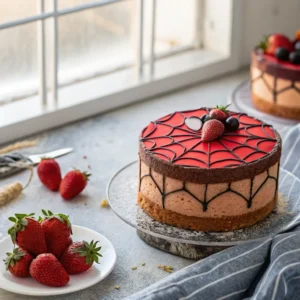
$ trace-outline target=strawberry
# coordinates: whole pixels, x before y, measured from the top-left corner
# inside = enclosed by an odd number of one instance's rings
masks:
[[[50,211],[41,210],[45,217],[41,224],[42,228],[44,232],[47,245],[48,252],[54,254],[58,259],[66,248],[72,243],[72,239],[69,237],[72,233],[72,228],[68,216],[60,213],[58,214],[54,214]]]
[[[39,164],[38,163],[37,171],[40,181],[48,188],[53,191],[57,191],[61,182],[61,173],[60,168],[57,162],[53,159],[51,159],[43,158]]]
[[[29,268],[31,263],[33,259],[33,257],[30,253],[25,250],[21,248],[15,248],[12,253],[7,253],[7,258],[3,261],[5,261],[6,269],[10,271],[10,273],[17,277],[28,277],[30,276],[29,272]]]
[[[97,247],[98,241],[89,243],[85,241],[80,242],[76,242],[71,245],[67,248],[63,254],[60,259],[61,264],[70,275],[81,273],[86,271],[92,266],[94,262],[99,263],[99,257],[103,257],[100,253],[101,247]]]
[[[209,114],[210,118],[212,119],[216,119],[222,122],[224,122],[229,116],[227,109],[227,108],[230,104],[226,106],[218,106],[217,104],[216,108],[212,109]]]
[[[224,126],[222,122],[218,120],[214,119],[213,119],[204,123],[203,127],[202,128],[202,141],[205,142],[212,141],[216,139],[222,135],[224,131]]]
[[[300,41],[300,29],[298,29],[295,34],[295,39],[296,41]]]
[[[73,198],[82,192],[82,191],[86,186],[90,175],[92,175],[86,172],[82,172],[76,169],[71,171],[67,173],[61,182],[60,187],[60,193],[62,197],[66,200],[69,200]]]
[[[45,285],[56,287],[60,287],[64,286],[68,283],[70,278],[66,271],[55,256],[50,253],[45,253],[37,256],[32,262],[30,266],[30,275],[37,281]]]
[[[26,250],[35,255],[47,252],[46,242],[43,230],[40,223],[33,218],[33,213],[28,215],[24,214],[15,214],[15,217],[10,217],[9,220],[15,223],[8,231],[8,232],[12,239],[13,243],[16,243],[20,247]]]
[[[290,52],[293,51],[293,45],[289,38],[281,34],[276,33],[271,35],[266,39],[263,49],[266,51],[264,52],[271,55],[275,55],[275,50],[280,47],[282,47],[286,49]]]

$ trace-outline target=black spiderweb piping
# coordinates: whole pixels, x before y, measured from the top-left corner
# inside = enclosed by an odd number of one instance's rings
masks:
[[[196,132],[190,129],[182,128],[185,123],[186,117],[183,112],[176,112],[160,121],[160,120],[152,122],[154,127],[146,136],[141,138],[142,143],[149,142],[153,145],[149,148],[146,147],[146,151],[155,154],[157,157],[162,156],[166,158],[170,163],[175,163],[180,160],[193,160],[202,163],[208,168],[209,168],[216,164],[229,161],[227,165],[222,165],[222,168],[229,168],[247,164],[247,159],[251,156],[257,153],[263,154],[262,158],[270,153],[259,148],[260,144],[267,141],[277,142],[276,138],[271,137],[265,130],[266,127],[272,128],[272,126],[262,122],[259,124],[255,123],[253,124],[242,122],[240,117],[244,116],[248,117],[247,114],[241,113],[234,113],[230,112],[230,115],[239,119],[240,125],[239,129],[236,131],[245,130],[248,135],[231,132],[226,132],[218,139],[214,141],[218,142],[222,147],[222,149],[211,151],[211,143],[207,142],[208,148],[208,152],[194,149],[202,143],[203,143],[201,137],[201,130]],[[164,135],[151,137],[150,135],[156,131],[158,123],[168,127],[171,130]],[[227,158],[211,161],[211,155],[220,152],[227,152],[231,154],[229,158]],[[176,114],[180,114],[182,117],[182,122],[175,126],[164,123],[170,120]],[[247,148],[254,151],[241,158],[235,151],[241,148]],[[265,137],[255,135],[249,132],[250,128],[261,127]],[[170,142],[162,146],[156,147],[155,139],[166,138],[170,140]],[[168,147],[174,145],[178,145],[182,147],[183,151],[181,154],[177,156],[175,151],[169,148]],[[191,140],[198,140],[198,142],[188,149],[181,143]],[[245,142],[244,143],[230,139],[230,137],[245,137]],[[224,140],[237,145],[231,149],[224,144]],[[204,110],[209,114],[209,109],[205,108],[201,108],[196,110],[187,111],[184,113],[190,113],[196,111]],[[258,140],[255,146],[251,146],[246,143],[251,140]],[[197,154],[207,155],[206,161],[198,157]],[[185,157],[183,156],[188,153],[195,153],[195,157]],[[185,133],[177,134],[173,134],[173,133],[176,128]],[[159,150],[166,150],[169,154],[159,152]],[[180,140],[175,142],[174,138],[183,138]],[[181,163],[180,165],[184,166],[186,165]],[[148,128],[147,126],[143,132]]]
[[[300,94],[300,88],[299,88],[295,85],[296,83],[296,81],[291,81],[291,82],[290,86],[285,87],[277,91],[277,83],[278,77],[276,76],[274,76],[274,88],[271,87],[264,77],[264,74],[268,74],[264,71],[261,71],[261,74],[258,76],[252,79],[251,80],[251,84],[256,81],[260,79],[262,79],[262,80],[267,88],[271,93],[273,95],[273,99],[274,103],[276,103],[278,94],[280,94],[291,89],[293,89]]]
[[[144,175],[141,178],[141,160],[139,160],[139,191],[141,191],[142,180],[147,177],[150,177],[153,182],[161,195],[162,199],[162,208],[165,209],[165,199],[168,195],[183,191],[187,193],[200,203],[201,203],[204,212],[207,211],[209,203],[216,199],[223,194],[231,192],[237,195],[247,202],[247,208],[251,208],[252,204],[252,201],[254,198],[269,179],[275,180],[276,185],[273,199],[275,198],[278,188],[278,183],[279,171],[280,167],[278,162],[277,169],[277,177],[271,176],[269,173],[269,168],[267,171],[267,176],[261,184],[253,194],[253,186],[254,178],[250,179],[250,184],[249,199],[240,193],[236,191],[231,188],[231,183],[228,183],[228,187],[226,190],[219,193],[215,195],[211,198],[207,200],[207,192],[208,184],[205,184],[204,199],[200,199],[187,189],[186,182],[183,182],[182,188],[174,190],[175,191],[165,192],[165,185],[166,177],[163,175],[161,175],[163,180],[162,183],[162,190],[159,185],[154,178],[152,174],[152,170],[149,166],[149,173]]]

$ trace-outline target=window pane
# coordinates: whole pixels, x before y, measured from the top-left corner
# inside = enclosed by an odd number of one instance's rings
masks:
[[[57,1],[58,3],[58,7],[59,9],[70,8],[77,5],[81,5],[84,4],[89,3],[92,1],[90,0],[59,0]]]
[[[137,19],[136,0],[126,0],[121,2],[58,17],[59,47],[59,84],[63,85],[83,80],[134,65],[137,45],[136,41],[137,25]],[[0,103],[12,99],[25,97],[37,93],[38,83],[37,38],[37,23],[28,24],[0,31],[1,42],[0,47]],[[195,34],[198,0],[157,0],[156,21],[156,40],[155,47],[156,55],[167,54],[187,46],[192,46],[195,38]],[[18,5],[13,1],[0,0],[1,5],[1,22],[9,21],[37,14],[38,0],[18,1]],[[151,1],[146,1],[144,15],[144,50],[145,60],[148,56],[150,48],[151,18]],[[46,52],[48,82],[51,76],[52,50],[52,18],[45,21],[47,47]],[[58,0],[58,9],[64,9],[91,2],[91,0]],[[45,1],[47,13],[52,10],[52,1]]]
[[[133,61],[134,51],[133,45],[134,41],[133,33],[135,6],[135,1],[130,0],[118,3],[84,11],[64,16],[59,18],[59,82],[63,83],[82,78],[106,71],[122,65],[127,65]],[[67,1],[76,4],[84,1]]]
[[[60,55],[59,80],[60,84],[75,81],[86,77],[104,73],[115,69],[133,64],[135,60],[136,48],[136,20],[137,16],[136,5],[136,1],[132,0],[128,0],[94,9],[89,10],[66,16],[59,18],[59,41]],[[173,0],[172,2],[167,0],[157,0],[156,31],[156,44],[155,46],[156,54],[165,54],[171,51],[187,46],[192,46],[195,38],[196,14],[195,12],[197,0]],[[144,1],[145,6],[144,17],[144,48],[145,58],[149,55],[150,45],[151,21],[151,1]],[[69,0],[67,1],[60,1],[60,9],[89,2],[81,0]]]
[[[187,46],[192,47],[195,39],[196,20],[197,16],[196,5],[198,0],[171,0],[173,1],[165,0],[156,0],[156,30],[155,51],[157,55],[178,49]],[[145,49],[146,55],[149,53],[150,43],[149,37],[151,32],[151,1],[145,1]]]
[[[192,45],[194,41],[195,33],[195,29],[197,13],[196,8],[196,2],[200,0],[175,0],[171,1],[167,0],[157,0],[157,37],[158,41],[165,42],[167,41],[170,45]]]
[[[37,75],[38,71],[37,62],[37,24],[32,23],[12,28],[6,29],[0,31],[0,78],[0,104],[15,98],[34,93],[37,89]]]
[[[0,0],[0,21],[1,23],[8,22],[22,18],[28,17],[36,14],[37,10],[37,0],[33,0],[17,1],[16,0],[10,1],[4,0]]]

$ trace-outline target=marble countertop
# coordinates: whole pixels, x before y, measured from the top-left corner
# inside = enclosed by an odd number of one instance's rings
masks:
[[[110,276],[103,281],[92,287],[72,294],[47,298],[52,300],[83,299],[121,299],[142,289],[165,277],[169,274],[156,267],[160,264],[173,266],[175,272],[176,271],[194,262],[193,261],[175,256],[150,247],[137,236],[135,229],[131,227],[118,218],[110,208],[100,208],[100,201],[105,198],[106,185],[113,174],[126,164],[137,159],[138,147],[137,139],[141,129],[151,121],[176,110],[192,109],[203,106],[213,106],[217,104],[225,104],[230,93],[238,83],[248,77],[248,71],[243,71],[193,86],[170,94],[122,108],[37,135],[38,143],[36,147],[24,150],[23,154],[40,153],[64,147],[74,147],[74,152],[58,159],[64,174],[73,167],[85,170],[89,170],[92,174],[89,184],[83,193],[71,202],[63,201],[59,194],[51,192],[41,185],[36,175],[30,185],[19,198],[0,208],[0,239],[5,237],[10,222],[6,219],[17,211],[27,213],[34,212],[39,214],[42,208],[70,215],[72,223],[90,228],[99,232],[109,238],[115,247],[117,254],[117,264]],[[24,172],[1,181],[1,186],[14,181],[26,182],[29,173]],[[11,300],[33,299],[32,298],[6,292],[0,289],[0,299]],[[140,267],[134,271],[131,267],[144,263],[145,267]],[[119,290],[114,289],[116,285],[120,286]]]

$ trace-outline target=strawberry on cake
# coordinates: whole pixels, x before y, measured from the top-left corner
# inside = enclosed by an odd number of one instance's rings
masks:
[[[251,91],[253,104],[261,111],[282,117],[300,120],[300,30],[298,30],[293,41],[281,34],[273,34],[265,38],[256,48],[252,53],[251,74]]]
[[[157,221],[179,227],[201,231],[227,231],[242,228],[254,224],[270,214],[276,205],[280,154],[281,156],[281,140],[279,135],[272,126],[244,114],[227,111],[225,107],[218,107],[214,109],[204,108],[188,111],[175,112],[150,123],[141,131],[139,146],[139,182],[138,203],[145,212]]]

